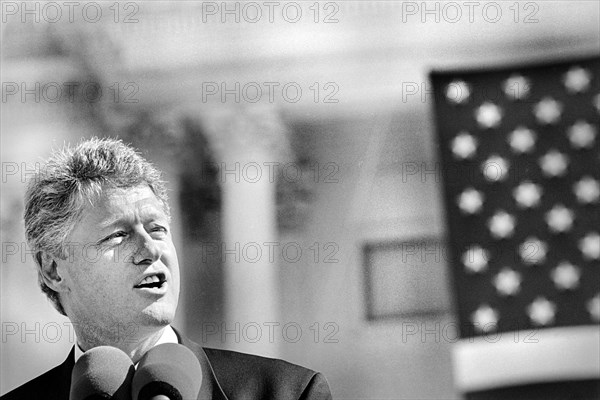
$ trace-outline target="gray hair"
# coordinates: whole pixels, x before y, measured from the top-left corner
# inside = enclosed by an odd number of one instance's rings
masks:
[[[67,146],[60,150],[54,151],[52,155],[29,182],[25,198],[25,210],[24,217],[26,238],[30,247],[34,254],[38,270],[38,280],[42,290],[61,314],[66,315],[57,293],[45,284],[42,273],[42,262],[40,258],[42,252],[63,259],[67,257],[66,241],[72,230],[81,217],[85,203],[91,203],[100,196],[104,188],[130,188],[143,184],[147,184],[163,205],[166,215],[170,216],[166,188],[159,171],[135,150],[118,139],[104,138],[94,138],[83,141],[75,147]]]

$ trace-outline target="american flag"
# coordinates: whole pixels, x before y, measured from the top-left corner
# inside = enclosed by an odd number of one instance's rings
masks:
[[[600,396],[600,154],[600,57],[565,62],[483,70],[434,72],[430,75],[434,88],[439,150],[444,172],[444,195],[452,273],[461,340],[455,354],[457,385],[466,392],[480,392],[486,389],[553,381],[579,381],[583,396]],[[492,375],[484,377],[488,359],[500,352],[507,357],[504,364],[492,369]],[[527,343],[524,334],[538,340]],[[519,397],[519,392],[512,392],[508,397]],[[558,358],[544,353],[561,354]]]

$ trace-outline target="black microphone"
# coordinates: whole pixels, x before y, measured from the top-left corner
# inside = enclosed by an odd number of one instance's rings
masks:
[[[196,399],[199,393],[202,381],[202,372],[200,364],[194,353],[183,345],[172,343],[166,343],[154,347],[143,356],[139,363],[132,382],[132,400],[185,400]]]
[[[70,400],[103,400],[107,399],[118,400],[130,400],[131,388],[131,383],[134,375],[135,369],[130,357],[122,351],[114,347],[106,346],[99,346],[86,351],[79,359],[74,366],[71,377]]]

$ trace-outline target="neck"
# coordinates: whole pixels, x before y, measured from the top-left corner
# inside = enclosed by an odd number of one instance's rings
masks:
[[[78,345],[84,351],[100,346],[110,346],[118,348],[127,354],[135,364],[138,362],[144,354],[154,346],[160,338],[166,326],[148,327],[140,328],[134,325],[123,327],[118,333],[116,328],[103,333],[101,329],[93,330],[87,329],[79,329],[78,325],[74,324]]]

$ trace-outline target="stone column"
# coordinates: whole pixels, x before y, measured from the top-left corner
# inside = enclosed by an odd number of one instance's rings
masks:
[[[215,153],[215,159],[219,165],[219,179],[222,189],[222,209],[223,241],[219,250],[223,259],[225,300],[224,325],[221,330],[228,348],[271,356],[279,356],[280,338],[275,337],[271,344],[268,336],[275,323],[281,324],[279,310],[278,270],[281,248],[278,244],[276,202],[277,165],[289,159],[289,146],[286,130],[273,109],[260,106],[252,108],[237,108],[213,113],[204,120],[208,138]],[[280,335],[281,325],[275,332]]]

